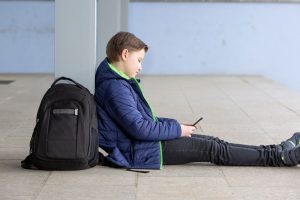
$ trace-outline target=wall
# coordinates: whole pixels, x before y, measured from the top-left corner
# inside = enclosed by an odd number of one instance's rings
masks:
[[[0,73],[53,73],[54,71],[54,2],[48,1],[0,1]]]
[[[300,59],[298,55],[300,51],[300,4],[286,3],[173,3],[130,2],[128,10],[128,30],[134,33],[151,46],[144,61],[142,74],[260,74],[285,84],[292,88],[300,90],[300,80],[298,76],[300,72]],[[54,73],[54,1],[0,1],[0,73],[6,72],[31,73]]]
[[[300,51],[300,4],[268,3],[148,3],[134,2],[129,5],[129,31],[133,32],[147,43],[151,47],[143,63],[143,74],[261,74],[281,82],[300,91],[300,79],[297,77],[300,72],[300,58],[298,55]]]

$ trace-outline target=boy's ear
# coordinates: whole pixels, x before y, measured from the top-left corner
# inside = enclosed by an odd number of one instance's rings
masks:
[[[122,60],[126,60],[128,57],[128,53],[129,53],[128,49],[123,49],[122,53],[121,54],[121,58]]]

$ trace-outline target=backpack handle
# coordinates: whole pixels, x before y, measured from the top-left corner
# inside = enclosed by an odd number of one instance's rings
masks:
[[[59,81],[63,80],[67,80],[73,83],[77,86],[82,89],[86,89],[86,88],[77,82],[70,78],[68,78],[63,76],[58,78],[52,83],[51,87],[52,87],[58,83]]]

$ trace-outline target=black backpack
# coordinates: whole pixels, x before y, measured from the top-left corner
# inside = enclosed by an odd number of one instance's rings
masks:
[[[61,77],[55,80],[43,97],[36,116],[36,124],[30,142],[30,154],[21,163],[21,167],[28,169],[57,170],[77,170],[89,168],[98,164],[98,135],[97,122],[96,105],[94,97],[85,87],[71,79],[65,77]],[[57,83],[63,79],[64,83]],[[70,80],[73,83],[65,83]]]

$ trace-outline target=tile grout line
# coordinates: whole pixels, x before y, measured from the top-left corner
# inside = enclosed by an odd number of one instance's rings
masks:
[[[39,196],[43,189],[46,184],[46,183],[51,175],[52,175],[52,171],[50,171],[47,176],[42,183],[41,189],[38,191],[36,195],[34,195],[34,200],[36,200]]]
[[[230,189],[231,196],[232,195],[234,195],[234,190],[233,192],[232,187],[227,178],[221,166],[220,165],[219,169],[221,172],[227,185]]]
[[[181,90],[184,97],[188,105],[188,106],[192,112],[194,117],[196,116],[197,119],[197,116],[196,115],[189,100],[188,99],[187,95],[186,95],[182,86],[180,85],[179,84],[180,90]],[[200,125],[200,131],[199,129],[200,133],[204,134],[205,133],[204,128],[203,129]],[[198,134],[197,132],[196,134]]]
[[[213,81],[213,83],[217,89],[218,88],[224,95],[225,96],[237,106],[240,111],[241,109],[242,113],[243,113],[249,118],[252,123],[253,121],[255,125],[261,130],[262,130],[262,132],[274,141],[270,134],[269,133],[265,131],[265,129],[258,124],[256,120],[251,117],[235,100],[231,98],[231,96],[225,92],[222,88],[219,87],[215,81]],[[239,76],[238,79],[242,80]]]
[[[33,90],[29,87],[25,88],[27,87],[23,85],[21,85],[19,89],[14,93],[15,94],[8,97],[1,101],[0,102],[0,106],[2,106],[6,104],[4,103],[9,103],[9,100],[16,99],[21,95],[25,93],[30,93],[31,90]],[[25,121],[19,124],[11,130],[14,131],[19,129],[28,122]],[[6,141],[5,140],[11,135],[6,135],[5,137],[1,137],[0,140],[1,143]],[[36,79],[39,80],[42,82],[44,82],[47,78],[47,76]],[[17,81],[18,80],[14,81],[17,82]],[[30,137],[32,136],[27,136]],[[23,92],[20,92],[21,91]]]
[[[271,98],[277,103],[288,110],[293,112],[294,113],[298,116],[300,117],[300,113],[297,112],[291,108],[284,104],[276,98],[271,95],[264,90],[252,84],[252,83],[245,79],[241,78],[242,81],[248,84],[252,87],[256,89],[262,93],[263,94]]]
[[[136,173],[135,180],[135,186],[136,190],[135,195],[135,200],[137,200],[138,187],[138,183],[139,175],[140,174]]]
[[[15,127],[11,130],[13,131],[18,130],[28,122],[23,121],[23,122],[19,124]],[[11,137],[9,133],[8,135],[7,135],[4,137],[0,139],[1,142],[3,142],[9,137]],[[30,135],[28,136],[23,136],[26,137],[32,137]],[[19,136],[13,136],[16,137],[21,137]]]
[[[220,170],[228,186],[231,187],[231,186],[228,180],[227,179],[225,174],[224,171],[223,172],[221,165],[219,168],[219,172]]]
[[[191,105],[184,91],[184,90],[181,85],[179,86],[182,93],[184,97],[184,98],[186,101],[188,105],[188,106],[192,112],[192,113],[195,117],[195,113],[194,110],[193,110]]]
[[[30,93],[31,89],[32,91],[31,87],[29,87],[25,85],[20,85],[22,86],[17,86],[21,88],[12,88],[13,90],[16,89],[18,90],[16,91],[11,95],[7,97],[0,101],[0,105],[9,102],[9,100],[16,99],[17,99],[17,97],[25,93]],[[36,82],[37,81],[40,81],[42,83],[48,78],[46,77],[40,77],[42,78],[37,78]],[[17,82],[17,81],[18,80],[14,81]],[[48,89],[50,86],[49,84],[49,86]]]

